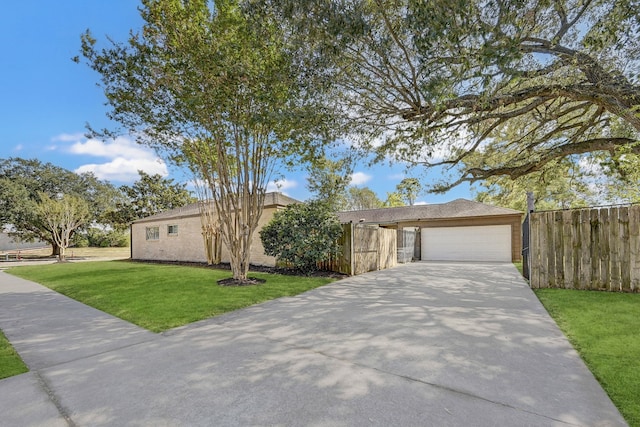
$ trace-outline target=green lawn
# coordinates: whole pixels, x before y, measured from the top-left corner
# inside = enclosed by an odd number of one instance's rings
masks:
[[[20,374],[28,371],[28,369],[6,338],[4,334],[0,331],[0,379],[1,379]]]
[[[548,311],[572,343],[625,418],[631,427],[640,427],[640,294],[633,294],[557,289],[539,289],[534,291]]]
[[[40,283],[67,296],[155,332],[159,332],[172,328],[279,297],[295,295],[328,283],[334,279],[291,276],[251,272],[248,276],[266,279],[265,284],[241,287],[225,287],[217,285],[216,280],[230,277],[232,272],[196,267],[151,264],[121,261],[101,262],[73,263],[18,267],[6,271],[11,274]]]

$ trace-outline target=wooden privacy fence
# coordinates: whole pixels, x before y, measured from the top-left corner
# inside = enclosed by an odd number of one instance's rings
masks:
[[[397,262],[397,233],[396,229],[390,229],[352,224],[343,224],[343,232],[338,242],[341,248],[341,255],[336,258],[321,264],[320,267],[329,270],[351,275],[356,275],[371,271],[381,270],[395,266]]]
[[[550,287],[635,292],[640,291],[640,206],[632,206],[541,212],[532,212],[530,218],[530,254],[531,258],[530,283],[532,288]]]

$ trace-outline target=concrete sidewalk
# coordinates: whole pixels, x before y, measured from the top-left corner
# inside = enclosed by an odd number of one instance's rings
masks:
[[[491,426],[495,425],[542,426],[625,426],[624,420],[511,264],[455,264],[416,263],[339,281],[296,297],[279,299],[156,335],[70,300],[47,289],[0,272],[0,326],[32,369],[30,373],[0,381],[0,425],[34,426],[39,425],[117,426],[300,425],[337,426],[382,425],[425,426]]]

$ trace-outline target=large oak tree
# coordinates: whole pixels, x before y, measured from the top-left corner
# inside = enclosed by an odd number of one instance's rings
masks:
[[[253,0],[256,7],[280,14],[295,39],[299,40],[301,56],[315,70],[313,82],[321,82],[331,88],[344,118],[354,124],[363,145],[377,152],[380,157],[391,155],[401,160],[429,165],[437,164],[460,169],[436,189],[444,190],[464,181],[474,182],[496,176],[515,178],[539,171],[548,163],[572,156],[603,155],[616,172],[616,163],[640,152],[638,135],[640,131],[639,38],[640,3],[634,0],[429,0],[337,0],[283,1]],[[474,154],[489,154],[475,157],[473,162],[463,160]]]
[[[119,192],[110,183],[99,180],[91,173],[77,174],[49,163],[43,163],[35,159],[9,158],[0,160],[0,226],[8,228],[11,236],[22,241],[42,240],[52,245],[54,255],[59,255],[59,246],[51,228],[37,214],[37,205],[42,199],[41,194],[54,198],[66,195],[79,197],[88,203],[90,220],[99,223],[108,223],[107,216],[120,196]],[[72,235],[78,228],[71,231]]]

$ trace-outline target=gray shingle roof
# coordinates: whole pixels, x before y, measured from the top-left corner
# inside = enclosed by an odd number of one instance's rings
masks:
[[[167,219],[173,219],[192,216],[198,216],[200,213],[198,203],[193,203],[181,207],[166,211],[147,217],[134,221],[134,223],[160,220]],[[265,194],[264,207],[281,206],[285,206],[296,203],[300,203],[301,202],[283,194],[278,192],[270,192]]]
[[[467,218],[493,216],[516,215],[522,215],[522,212],[507,208],[498,207],[461,198],[447,203],[410,206],[354,211],[338,212],[337,215],[342,223],[359,222],[379,224],[421,220],[433,220],[453,218]]]

